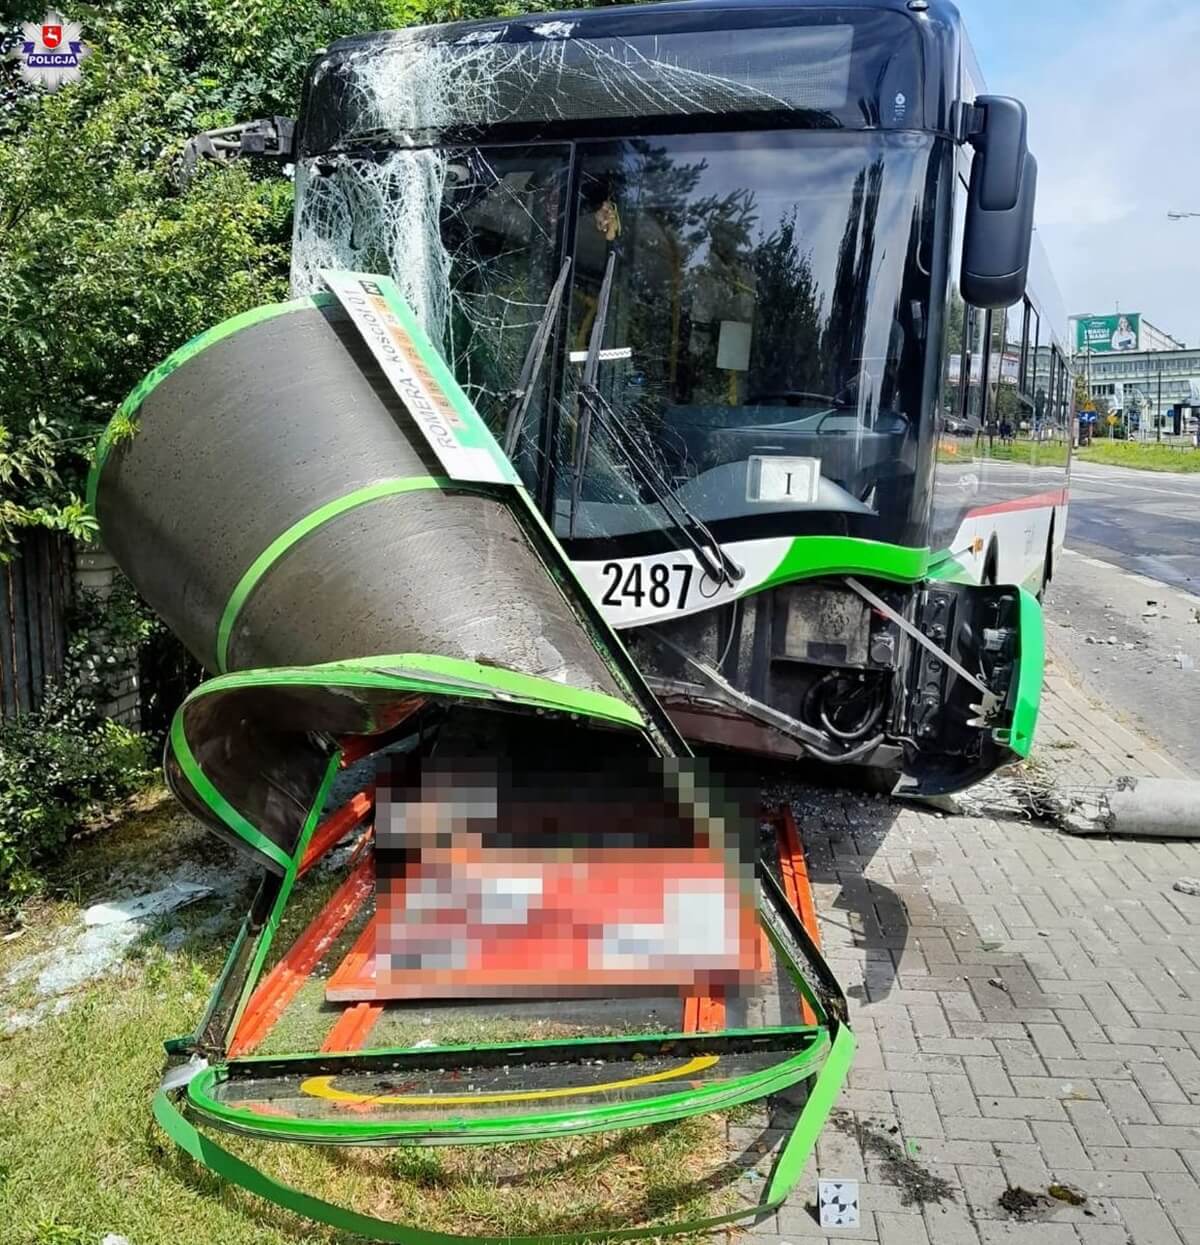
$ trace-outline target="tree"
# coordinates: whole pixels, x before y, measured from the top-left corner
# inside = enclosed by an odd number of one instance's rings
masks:
[[[1089,392],[1086,374],[1082,372],[1076,372],[1074,378],[1074,400],[1073,411],[1087,410],[1096,412],[1101,419],[1112,407],[1112,399],[1105,395],[1097,395]]]
[[[339,35],[400,25],[427,12],[450,15],[453,5],[423,6],[411,0],[125,0],[106,5],[74,4],[70,10],[91,50],[81,80],[50,94],[19,79],[12,56],[22,20],[40,21],[46,5],[25,0],[20,13],[0,27],[0,559],[19,527],[41,523],[84,535],[91,527],[79,499],[92,445],[120,402],[148,368],[194,334],[231,315],[285,295],[292,198],[291,183],[273,169],[203,169],[185,191],[175,175],[182,144],[198,130],[274,113],[295,115],[302,74],[315,51]],[[495,6],[463,5],[472,15]]]
[[[1076,372],[1074,379],[1074,400],[1072,414],[1077,411],[1094,411],[1097,415],[1097,422],[1101,423],[1112,407],[1112,400],[1108,396],[1089,393],[1086,375],[1081,372]]]
[[[822,383],[820,294],[811,264],[811,250],[804,250],[795,207],[755,248],[754,263],[760,303],[771,310],[753,339],[752,370],[763,393],[793,390],[818,390]]]
[[[42,524],[85,535],[93,528],[79,499],[93,444],[121,401],[148,369],[196,333],[251,306],[285,296],[292,208],[292,185],[276,168],[203,168],[185,190],[176,176],[182,146],[196,131],[263,116],[296,115],[302,76],[315,51],[342,35],[413,24],[513,14],[542,7],[534,0],[118,0],[111,4],[73,3],[70,12],[90,49],[81,80],[50,94],[19,79],[15,53],[22,21],[41,22],[46,6],[41,0],[18,0],[0,20],[0,561],[19,527]]]
[[[862,338],[867,319],[867,302],[877,234],[876,225],[883,179],[883,160],[881,155],[858,173],[853,186],[846,222],[839,248],[829,315],[823,338],[822,354],[836,368],[844,369],[849,361],[856,359],[862,354]],[[828,383],[832,392],[850,378],[833,374]]]

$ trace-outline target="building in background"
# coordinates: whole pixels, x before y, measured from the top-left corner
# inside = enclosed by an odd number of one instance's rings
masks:
[[[1183,342],[1151,324],[1143,315],[1131,312],[1108,315],[1078,315],[1072,317],[1073,368],[1084,377],[1089,394],[1107,407],[1133,435],[1160,437],[1190,436],[1196,429],[1196,415],[1200,413],[1200,348],[1187,349]]]
[[[1076,361],[1077,367],[1082,362],[1090,393],[1094,399],[1108,399],[1110,410],[1132,429],[1146,435],[1185,436],[1195,431],[1196,416],[1200,411],[1200,348],[1189,349],[1124,352],[1119,355],[1099,355]]]

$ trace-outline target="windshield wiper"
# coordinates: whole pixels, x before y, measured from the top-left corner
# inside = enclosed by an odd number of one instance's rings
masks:
[[[646,451],[623,425],[618,415],[597,390],[592,390],[585,400],[591,404],[591,414],[597,425],[619,449],[671,523],[695,554],[704,572],[717,583],[733,584],[742,578],[745,570],[728,556],[706,524],[675,496],[660,470]]]
[[[511,460],[516,450],[532,399],[533,392],[544,361],[548,345],[561,304],[572,260],[567,257],[561,268],[525,357],[516,387],[510,393],[511,404],[507,420],[503,444],[504,453]]]
[[[669,520],[695,554],[705,573],[716,582],[732,585],[743,576],[744,570],[726,554],[708,527],[677,498],[658,467],[633,435],[629,433],[600,391],[597,384],[600,353],[610,302],[616,252],[610,252],[600,290],[579,392],[579,411],[576,451],[567,535],[574,538],[576,517],[589,450],[592,424],[596,422],[611,441],[616,445]]]
[[[590,445],[590,434],[594,404],[591,395],[599,396],[596,386],[598,375],[599,357],[609,309],[615,265],[615,251],[610,251],[598,296],[596,313],[594,317],[580,386],[574,469],[571,491],[568,528],[569,537],[574,537],[577,513]]]

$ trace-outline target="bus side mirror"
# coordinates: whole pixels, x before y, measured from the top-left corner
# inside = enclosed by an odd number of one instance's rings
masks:
[[[960,287],[964,301],[980,308],[1004,308],[1020,300],[1025,290],[1033,226],[1037,165],[1026,144],[1027,115],[1024,105],[1014,98],[998,96],[978,96],[974,105],[975,127],[968,137],[975,150],[968,193]]]

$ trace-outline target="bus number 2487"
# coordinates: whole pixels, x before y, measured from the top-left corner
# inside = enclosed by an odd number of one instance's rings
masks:
[[[604,563],[602,573],[608,583],[601,600],[602,605],[620,607],[629,604],[640,609],[644,603],[655,609],[685,608],[695,567],[688,563],[653,562],[646,564],[636,561],[626,565],[616,562]]]

